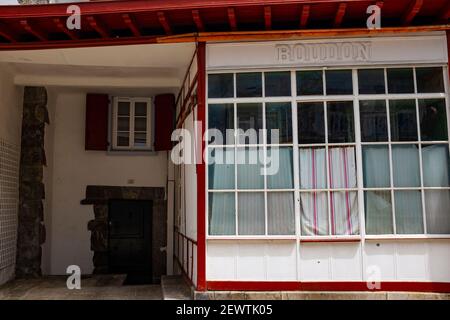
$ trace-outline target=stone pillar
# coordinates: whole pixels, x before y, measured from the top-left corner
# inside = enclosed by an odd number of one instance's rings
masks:
[[[47,106],[47,93],[45,87],[25,87],[24,93],[20,166],[19,189],[19,212],[16,267],[16,278],[33,277],[37,277],[41,276],[41,246],[45,241],[45,229],[43,221],[43,203],[42,201],[45,197],[45,190],[43,180],[43,168],[46,163],[45,151],[44,146],[45,126],[49,121]]]

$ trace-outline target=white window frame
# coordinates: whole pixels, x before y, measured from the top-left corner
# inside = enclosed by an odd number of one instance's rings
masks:
[[[450,239],[450,234],[427,234],[424,192],[421,190],[450,190],[448,187],[425,188],[423,182],[422,150],[419,150],[421,187],[417,188],[364,188],[363,182],[362,155],[362,145],[388,145],[391,154],[392,145],[401,144],[414,144],[422,146],[422,144],[446,144],[450,147],[450,112],[449,89],[449,70],[446,64],[425,64],[402,65],[348,66],[326,67],[281,68],[218,70],[208,71],[207,75],[212,74],[232,73],[234,84],[234,98],[208,98],[208,81],[206,81],[206,108],[211,104],[232,104],[234,108],[234,127],[237,128],[237,103],[261,103],[263,107],[263,126],[265,130],[265,105],[269,102],[291,102],[292,108],[292,125],[293,143],[277,145],[293,148],[293,163],[294,189],[273,190],[267,188],[266,177],[264,189],[252,190],[237,190],[237,169],[235,165],[235,188],[224,190],[209,190],[209,182],[208,165],[206,165],[206,184],[207,188],[205,205],[206,209],[206,240],[273,240],[324,241],[360,241],[366,239]],[[318,146],[355,146],[355,150],[357,169],[357,188],[344,190],[357,192],[359,219],[359,235],[305,236],[301,235],[300,214],[300,193],[315,191],[300,189],[299,174],[298,149],[303,146],[311,147]],[[244,192],[273,192],[291,192],[294,191],[295,211],[295,235],[273,236],[267,234],[267,202],[265,206],[266,235],[246,236],[238,235],[238,200],[236,195],[235,200],[236,235],[223,236],[209,235],[209,194],[225,192],[233,193]],[[420,118],[417,114],[418,140],[414,142],[361,142],[360,115],[359,101],[364,100],[385,100],[388,107],[388,100],[404,100],[416,100],[416,110],[418,110],[418,99],[445,99],[447,118],[448,141],[430,141],[422,142],[420,132]],[[424,234],[396,234],[395,229],[395,202],[392,200],[392,209],[394,233],[383,235],[366,235],[364,191],[369,190],[390,190],[417,189],[421,191]],[[335,101],[352,101],[354,110],[355,143],[314,144],[302,145],[298,143],[297,106],[298,102],[332,102]],[[358,70],[367,69],[385,69],[385,76],[387,68],[414,68],[414,93],[408,94],[389,94],[387,89],[388,83],[385,77],[386,94],[359,94],[358,75]],[[445,93],[417,93],[416,68],[424,67],[442,67]],[[296,71],[322,70],[323,75],[324,94],[320,96],[297,96],[296,89]],[[352,70],[353,94],[326,96],[325,70]],[[265,97],[264,72],[291,71],[291,97]],[[262,97],[252,98],[237,98],[236,91],[236,73],[262,72]],[[217,145],[211,146],[207,144],[206,148],[216,147],[235,148],[244,146],[236,143],[222,146]],[[330,189],[328,183],[328,188],[319,190],[324,192],[339,191],[341,189]],[[390,180],[392,181],[392,159],[390,155]],[[206,114],[206,128],[209,128],[207,109]],[[258,145],[266,147],[265,136],[263,142]],[[387,116],[389,125],[389,113]],[[389,128],[389,140],[391,129]],[[253,145],[244,145],[250,147]]]
[[[113,97],[112,114],[111,146],[113,151],[153,151],[153,125],[152,100],[151,98],[129,97]],[[130,103],[130,112],[129,117],[130,121],[129,128],[129,146],[117,146],[118,124],[118,106],[119,102],[126,102]],[[138,102],[147,104],[147,113],[146,118],[147,122],[146,133],[146,146],[134,146],[135,126],[135,103]]]

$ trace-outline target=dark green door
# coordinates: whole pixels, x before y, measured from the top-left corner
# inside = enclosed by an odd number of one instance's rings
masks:
[[[151,279],[152,270],[151,241],[151,228],[152,206],[150,201],[114,200],[110,201],[109,216],[109,261],[110,271],[114,273],[122,273],[135,276],[138,275]]]

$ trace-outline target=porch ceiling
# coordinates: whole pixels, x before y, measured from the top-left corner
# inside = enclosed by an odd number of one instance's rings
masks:
[[[441,25],[447,29],[450,13],[450,0],[386,0],[382,1],[368,0],[238,0],[125,0],[121,1],[101,1],[77,3],[81,10],[82,30],[71,31],[66,28],[67,4],[59,4],[32,6],[16,6],[0,7],[0,50],[92,46],[145,43],[192,41],[193,37],[231,32],[263,31],[268,32],[276,30],[317,30],[322,29],[341,30],[365,27],[367,17],[366,10],[368,6],[375,3],[382,7],[383,27],[397,27]],[[180,37],[180,35],[190,35],[190,37]]]

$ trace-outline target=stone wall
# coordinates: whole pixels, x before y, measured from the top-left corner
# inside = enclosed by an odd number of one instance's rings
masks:
[[[19,213],[17,243],[16,274],[16,278],[31,277],[37,277],[41,275],[41,257],[42,253],[41,246],[45,241],[45,229],[43,221],[43,200],[45,196],[45,190],[43,180],[43,168],[46,163],[44,144],[45,127],[48,123],[47,100],[47,93],[45,88],[41,87],[25,87],[24,94],[23,109],[22,132],[19,186]]]
[[[109,186],[88,186],[86,190],[86,199],[82,200],[80,204],[89,205],[93,205],[94,217],[88,224],[88,228],[91,232],[91,249],[94,253],[93,260],[95,274],[104,274],[109,273],[108,250],[108,212],[110,200],[143,200],[152,201],[152,276],[154,282],[159,282],[166,269],[166,252],[160,249],[167,246],[167,219],[166,200],[164,200],[165,193],[164,188],[152,187],[131,187]]]

